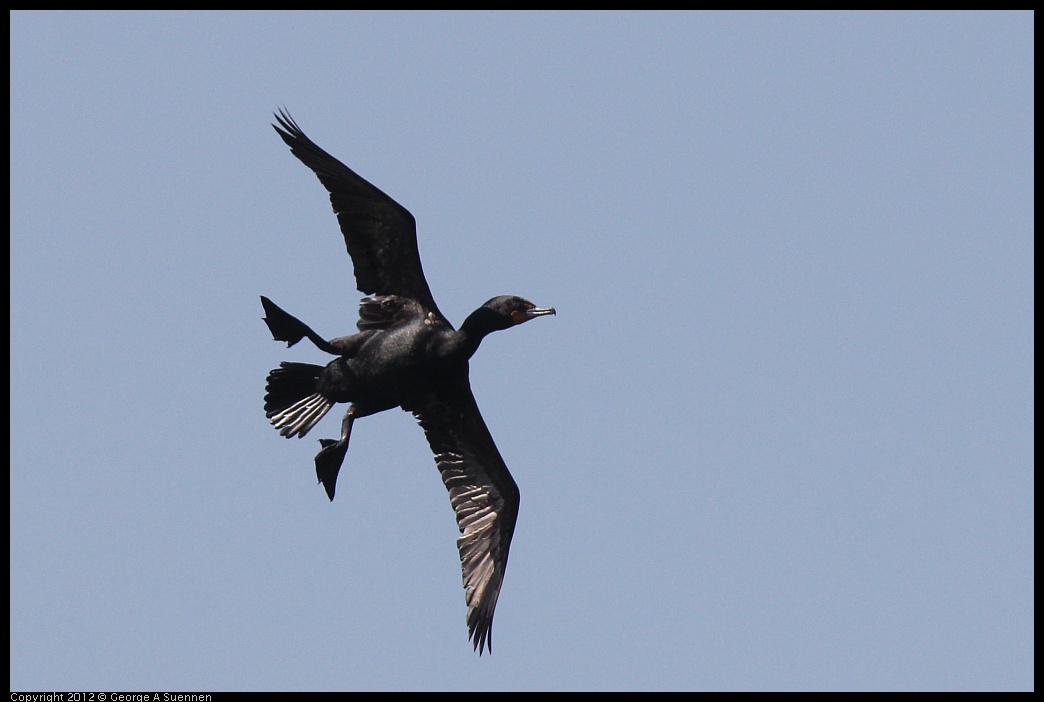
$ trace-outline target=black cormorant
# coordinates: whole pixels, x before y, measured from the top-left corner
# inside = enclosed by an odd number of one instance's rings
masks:
[[[354,419],[396,407],[412,412],[423,428],[449,495],[461,535],[457,540],[466,594],[468,635],[478,653],[491,649],[491,628],[519,506],[519,491],[482,418],[470,388],[468,361],[486,335],[555,312],[516,296],[493,297],[469,315],[457,331],[438,309],[423,273],[417,245],[415,219],[406,209],[311,141],[283,109],[273,127],[298,159],[313,170],[327,190],[353,264],[358,290],[369,296],[361,299],[356,334],[327,340],[262,296],[266,322],[275,339],[292,346],[304,337],[336,358],[326,366],[285,362],[268,374],[265,401],[266,415],[284,437],[304,437],[335,403],[351,403],[343,418],[340,440],[321,439],[322,448],[315,458],[316,472],[331,501],[334,497],[336,478],[345,457]]]

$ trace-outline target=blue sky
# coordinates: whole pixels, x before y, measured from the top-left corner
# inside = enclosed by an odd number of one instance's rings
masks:
[[[1031,689],[1033,685],[1033,15],[1025,13],[838,14],[452,13],[12,13],[11,18],[11,674],[12,690],[787,689]],[[337,434],[339,411],[304,440],[283,440],[263,418],[264,375],[282,360],[324,362],[319,351],[273,343],[261,319],[261,293],[331,337],[353,331],[359,294],[324,189],[271,130],[271,112],[284,105],[313,139],[415,214],[424,268],[441,310],[456,323],[490,296],[509,292],[558,309],[558,316],[488,338],[471,365],[475,396],[522,493],[521,511],[494,626],[493,655],[479,658],[467,643],[454,518],[424,437],[411,417],[396,410],[358,422],[333,504],[314,480],[315,438]]]

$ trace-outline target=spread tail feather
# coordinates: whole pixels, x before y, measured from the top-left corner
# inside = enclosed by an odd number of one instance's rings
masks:
[[[280,430],[281,435],[289,438],[295,436],[304,437],[311,428],[315,426],[335,403],[317,392],[317,382],[323,370],[322,366],[298,363],[283,362],[278,369],[272,370],[268,375],[265,400],[266,415],[274,427]]]

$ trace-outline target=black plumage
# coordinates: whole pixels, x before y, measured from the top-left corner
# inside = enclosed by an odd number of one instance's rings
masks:
[[[466,598],[469,637],[477,651],[491,650],[491,625],[503,578],[519,506],[519,492],[481,416],[470,387],[468,361],[486,335],[555,312],[516,296],[495,296],[468,316],[457,331],[439,311],[424,276],[417,246],[415,219],[406,209],[312,142],[285,111],[279,112],[275,129],[297,158],[314,171],[328,192],[353,264],[358,290],[370,296],[361,300],[356,334],[327,340],[262,296],[265,320],[275,339],[292,346],[305,337],[322,350],[337,357],[326,366],[285,362],[268,374],[265,414],[284,437],[304,437],[336,403],[349,403],[339,440],[323,439],[315,460],[317,475],[331,500],[355,419],[399,406],[415,415],[424,431],[449,494],[461,535],[458,540]]]

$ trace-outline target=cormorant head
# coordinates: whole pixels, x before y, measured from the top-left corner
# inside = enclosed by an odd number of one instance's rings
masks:
[[[557,314],[553,308],[540,308],[523,298],[516,296],[498,296],[489,300],[471,314],[462,326],[462,330],[466,330],[471,334],[477,334],[478,338],[492,332],[509,328],[540,316]]]
[[[493,312],[496,320],[495,329],[505,329],[525,322],[540,316],[556,314],[555,308],[544,308],[538,307],[526,299],[516,296],[505,295],[494,297],[483,304],[481,309]],[[495,318],[491,316],[491,321]]]

